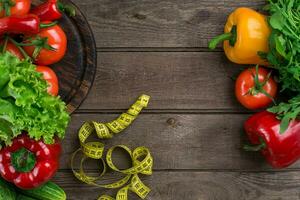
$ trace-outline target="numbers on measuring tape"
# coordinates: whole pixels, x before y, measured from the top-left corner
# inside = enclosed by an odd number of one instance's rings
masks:
[[[78,136],[81,147],[72,154],[71,161],[71,166],[74,176],[79,180],[87,184],[98,187],[107,188],[121,188],[117,193],[116,200],[128,200],[128,190],[133,192],[143,199],[149,194],[150,188],[143,183],[138,176],[137,174],[152,175],[153,162],[153,158],[148,148],[144,147],[138,147],[132,151],[126,145],[117,145],[109,148],[104,160],[103,156],[105,145],[101,142],[86,142],[89,136],[95,132],[99,139],[109,139],[121,132],[129,126],[137,117],[142,110],[142,109],[147,107],[151,96],[145,95],[141,95],[135,103],[128,109],[126,113],[122,113],[118,118],[108,123],[92,122],[87,122],[83,124],[79,130]],[[127,152],[132,160],[133,165],[130,169],[120,170],[114,165],[112,157],[113,151],[117,148],[121,148]],[[83,163],[88,159],[93,159],[100,160],[103,167],[100,175],[94,177],[92,176],[88,176],[84,171]],[[108,166],[113,170],[126,175],[123,178],[115,182],[108,184],[98,184],[97,182],[105,175],[107,167]],[[82,155],[80,162],[79,170],[75,170],[74,163],[75,158],[81,151]],[[103,195],[98,198],[98,200],[114,200],[116,199],[107,195]],[[129,181],[131,180],[129,184],[125,186]]]

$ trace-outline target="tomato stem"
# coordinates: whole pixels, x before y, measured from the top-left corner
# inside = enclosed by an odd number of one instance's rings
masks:
[[[0,6],[0,11],[3,11],[4,9],[4,16],[10,16],[11,14],[11,7],[15,6],[15,2],[11,0],[0,0],[1,5]]]
[[[43,24],[45,23],[40,23],[40,28],[48,28],[54,26],[59,22],[55,21],[50,23],[47,23]]]
[[[2,52],[3,54],[6,50],[8,41],[8,36],[6,35],[3,37],[5,38],[4,41],[2,48]]]
[[[35,46],[35,48],[33,52],[32,57],[35,61],[37,57],[42,49],[44,49],[52,51],[56,51],[57,50],[48,44],[48,39],[47,37],[43,37],[43,38],[39,36],[34,37],[36,38],[31,38],[31,39],[30,43],[16,43],[20,46]]]
[[[30,60],[31,59],[21,46],[18,44],[20,43],[18,43],[13,39],[10,37],[8,37],[9,41],[13,43],[19,50],[21,52],[25,59],[29,59]]]
[[[254,87],[250,88],[246,94],[243,95],[250,95],[254,96],[260,93],[264,94],[266,96],[271,99],[274,104],[276,105],[276,101],[274,99],[269,93],[265,91],[263,87],[265,86],[270,79],[271,75],[271,71],[264,80],[265,81],[261,82],[259,80],[259,65],[256,65],[256,67],[255,74],[252,73],[252,75],[254,79]]]

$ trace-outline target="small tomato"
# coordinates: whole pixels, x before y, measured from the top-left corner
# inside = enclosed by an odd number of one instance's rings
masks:
[[[27,36],[25,39],[25,43],[29,43],[33,45],[28,46],[24,46],[24,49],[28,55],[32,57],[34,61],[37,65],[50,65],[55,63],[61,60],[64,56],[66,52],[67,46],[67,39],[65,34],[61,27],[59,25],[55,25],[47,28],[42,28],[39,33],[35,36]],[[43,22],[43,24],[52,23],[50,22]]]
[[[59,91],[59,88],[58,79],[55,73],[51,68],[44,66],[37,66],[36,71],[37,71],[43,74],[43,78],[47,81],[49,86],[47,92],[48,90],[48,93],[54,96],[57,96]]]
[[[235,93],[236,97],[241,104],[245,107],[249,109],[258,109],[263,108],[269,105],[274,99],[277,93],[277,84],[271,76],[270,72],[263,68],[259,67],[254,67],[245,70],[239,75],[236,81],[235,88]]]
[[[2,10],[0,13],[0,17],[9,16],[21,16],[26,14],[29,13],[31,5],[31,0],[3,0],[2,2],[1,0],[0,8],[1,6]]]

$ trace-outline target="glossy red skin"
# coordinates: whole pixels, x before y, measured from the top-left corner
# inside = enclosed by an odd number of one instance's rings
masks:
[[[54,96],[57,96],[59,91],[58,80],[58,79],[55,73],[51,68],[44,66],[37,66],[36,71],[37,71],[43,74],[43,78],[47,81],[49,85],[48,89],[48,93]]]
[[[17,46],[16,46],[12,43],[8,41],[6,47],[6,51],[10,52],[11,54],[15,56],[21,60],[25,59],[24,58],[23,54],[21,52],[18,48]],[[3,41],[2,40],[1,45],[3,45]]]
[[[9,182],[13,183],[18,187],[22,189],[30,189],[35,188],[43,184],[53,177],[59,166],[59,157],[61,153],[61,146],[59,142],[55,140],[55,143],[50,145],[46,144],[42,140],[36,141],[29,138],[27,134],[22,134],[13,140],[13,145],[5,147],[0,151],[0,173],[3,178]],[[36,164],[34,168],[29,172],[20,172],[16,171],[11,162],[11,154],[21,148],[25,148],[33,153],[36,157]]]
[[[244,127],[249,139],[252,144],[256,145],[261,143],[259,139],[261,138],[265,143],[267,147],[262,150],[260,150],[270,165],[274,168],[278,168],[278,169],[287,167],[297,161],[300,157],[300,121],[295,121],[291,122],[287,130],[282,134],[279,133],[280,127],[280,120],[277,119],[275,114],[265,111],[252,115],[245,123]]]
[[[40,19],[42,21],[54,21],[60,19],[62,16],[62,14],[57,5],[58,1],[56,0],[49,0],[39,5],[31,10],[31,13],[37,15]]]
[[[14,0],[15,4],[10,10],[11,14],[10,16],[20,16],[28,14],[30,10],[31,5],[31,1],[29,0]],[[3,17],[5,12],[3,11],[0,12],[0,17]]]
[[[2,35],[6,33],[25,34],[35,34],[39,33],[39,28],[40,22],[39,18],[35,15],[31,14],[27,15],[19,16],[15,16],[5,17],[0,19],[0,35]]]
[[[48,37],[48,44],[57,50],[54,51],[45,49],[42,49],[34,62],[38,65],[50,65],[55,63],[61,60],[64,56],[66,52],[67,46],[67,39],[65,34],[61,27],[59,25],[55,25],[53,26],[48,28],[44,28],[36,35],[38,35],[42,38]],[[24,46],[24,49],[28,55],[32,56],[35,46]],[[43,24],[46,24],[51,22],[43,22]],[[32,36],[27,36],[30,37]]]
[[[235,88],[235,94],[238,101],[245,107],[252,110],[263,108],[267,107],[271,102],[272,104],[272,99],[268,97],[261,93],[259,93],[256,95],[247,94],[248,90],[252,88],[255,86],[253,74],[256,74],[256,69],[255,67],[253,68],[247,69],[242,72],[238,77],[236,81]],[[267,82],[263,88],[268,94],[274,98],[276,96],[277,92],[277,84],[273,79],[271,76],[270,78]],[[259,67],[258,74],[259,82],[263,82],[267,77],[269,72],[266,69]]]

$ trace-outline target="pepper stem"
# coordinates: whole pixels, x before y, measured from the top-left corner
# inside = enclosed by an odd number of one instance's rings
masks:
[[[236,42],[237,38],[237,27],[235,26],[233,26],[230,32],[222,34],[218,36],[217,36],[210,41],[209,44],[209,49],[213,50],[214,49],[216,48],[219,43],[223,42],[228,40],[230,45],[230,46],[234,46]]]
[[[251,152],[256,152],[264,149],[265,147],[266,149],[266,144],[265,142],[261,142],[261,144],[255,145],[245,145],[243,146],[243,150]]]
[[[16,171],[21,172],[27,172],[31,171],[34,167],[36,163],[36,158],[34,154],[30,151],[25,148],[22,148],[17,151],[12,153],[12,164]]]
[[[73,17],[77,14],[76,13],[74,6],[73,6],[69,4],[64,4],[59,1],[58,0],[57,6],[60,11],[66,13],[68,16]]]

